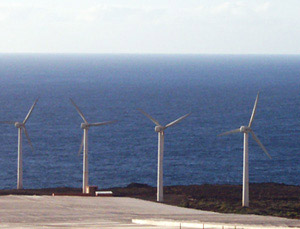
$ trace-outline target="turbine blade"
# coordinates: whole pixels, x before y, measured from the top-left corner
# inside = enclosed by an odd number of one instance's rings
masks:
[[[98,126],[105,125],[117,122],[116,120],[112,121],[108,121],[104,122],[94,123],[89,124],[89,126]]]
[[[142,109],[138,109],[139,111],[147,117],[155,124],[158,126],[161,126],[157,120],[156,120],[144,111]]]
[[[236,133],[240,132],[240,128],[236,129],[222,133],[217,136],[223,136],[228,135],[234,133]]]
[[[34,149],[31,141],[27,130],[25,126],[23,127],[24,131],[25,134],[29,144],[31,148],[33,153],[34,153]]]
[[[15,124],[15,121],[0,121],[0,124]]]
[[[79,157],[83,149],[84,136],[82,134],[82,139],[80,147],[78,153],[78,155]]]
[[[171,127],[172,126],[178,123],[182,120],[189,116],[191,113],[189,113],[181,117],[166,125],[165,128]]]
[[[35,106],[38,101],[39,98],[37,98],[34,102],[29,111],[23,122],[25,125],[27,121],[28,120]]]
[[[269,155],[269,154],[266,149],[255,134],[254,133],[252,130],[251,133],[253,138],[262,149],[267,156],[271,159],[273,158]]]
[[[258,101],[259,97],[259,92],[258,92],[254,105],[251,117],[249,123],[248,127],[251,127],[253,121],[256,111]]]
[[[86,124],[88,124],[88,123],[82,112],[81,112],[79,108],[71,98],[70,99],[71,103],[72,103],[81,117]]]

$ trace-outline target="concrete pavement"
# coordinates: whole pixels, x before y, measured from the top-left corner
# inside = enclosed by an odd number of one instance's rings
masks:
[[[224,214],[183,208],[130,198],[120,197],[92,197],[48,196],[21,196],[12,195],[8,196],[0,196],[0,228],[63,228],[67,227],[72,228],[181,228],[204,228],[215,228],[287,228],[292,227],[300,228],[300,220],[291,220],[283,218],[263,216],[247,215]]]

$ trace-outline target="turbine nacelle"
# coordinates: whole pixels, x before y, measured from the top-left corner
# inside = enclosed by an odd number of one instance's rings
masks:
[[[240,132],[244,133],[248,133],[251,132],[251,128],[247,126],[241,126],[240,128]]]
[[[81,123],[80,127],[82,128],[80,129],[88,129],[90,127],[89,124],[85,123]]]
[[[155,126],[155,132],[160,133],[158,132],[163,132],[166,128],[167,127],[159,126]]]
[[[16,124],[14,124],[16,128],[21,128],[25,126],[25,124],[24,123],[16,122],[14,123]]]

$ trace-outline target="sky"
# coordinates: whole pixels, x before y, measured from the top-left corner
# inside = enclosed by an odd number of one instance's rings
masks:
[[[176,54],[300,54],[300,0],[294,0],[143,0],[0,0],[0,53],[153,53]]]

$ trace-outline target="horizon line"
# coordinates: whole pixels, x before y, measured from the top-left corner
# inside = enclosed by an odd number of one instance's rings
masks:
[[[109,53],[105,53],[87,52],[0,52],[0,55],[5,54],[30,54],[34,55],[38,54],[57,55],[225,55],[223,56],[228,55],[232,56],[236,55],[253,56],[275,56],[273,55],[280,56],[295,56],[300,55],[300,53],[285,53],[287,54],[281,53],[127,53],[123,52],[117,53],[113,52]]]

